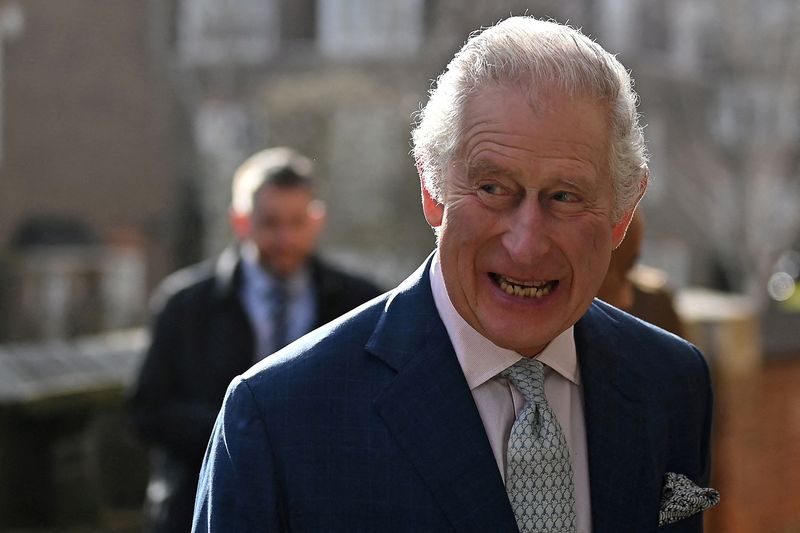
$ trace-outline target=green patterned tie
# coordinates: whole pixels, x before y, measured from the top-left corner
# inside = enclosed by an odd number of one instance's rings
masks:
[[[507,452],[506,489],[521,533],[575,533],[576,523],[573,476],[568,448],[564,434],[544,394],[543,364],[534,359],[524,357],[501,374],[515,385],[525,398],[525,405],[512,427]]]

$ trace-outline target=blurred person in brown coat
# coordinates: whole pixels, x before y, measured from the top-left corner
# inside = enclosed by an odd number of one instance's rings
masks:
[[[637,210],[630,224],[623,242],[614,250],[606,277],[598,293],[599,298],[635,316],[680,336],[684,336],[684,326],[673,304],[673,295],[666,282],[666,275],[658,269],[638,263],[644,236],[645,225],[639,210]]]

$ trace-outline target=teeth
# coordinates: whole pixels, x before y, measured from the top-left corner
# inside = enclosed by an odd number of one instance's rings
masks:
[[[543,281],[527,281],[519,280],[512,278],[498,276],[498,278],[512,284],[521,286],[526,287],[533,287],[542,288],[548,285],[551,282]]]
[[[526,282],[503,277],[498,277],[499,287],[507,293],[507,294],[525,298],[540,298],[550,293],[554,285],[552,282]]]

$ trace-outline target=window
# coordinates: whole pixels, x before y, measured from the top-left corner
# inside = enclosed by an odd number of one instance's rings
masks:
[[[632,41],[634,37],[631,30],[635,27],[633,5],[627,0],[598,0],[596,5],[595,12],[598,21],[599,35],[602,45],[612,53],[622,53],[636,46]]]
[[[181,0],[178,9],[177,27],[178,37],[177,47],[180,63],[189,66],[212,66],[222,64],[251,64],[263,62],[277,53],[280,40],[278,7],[275,1],[261,0]]]
[[[362,57],[408,56],[419,50],[423,39],[424,0],[396,0],[392,2],[377,2],[373,0],[318,0],[317,6],[318,12],[317,26],[320,50],[326,55],[339,58]]]

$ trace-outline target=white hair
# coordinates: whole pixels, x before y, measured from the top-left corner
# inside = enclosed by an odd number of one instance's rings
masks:
[[[638,101],[629,73],[614,56],[576,29],[553,22],[523,16],[509,18],[496,25],[473,34],[454,57],[431,89],[428,102],[419,113],[412,132],[413,154],[426,190],[439,202],[444,202],[445,174],[460,147],[464,109],[469,99],[485,88],[503,86],[521,86],[529,89],[532,102],[548,91],[559,91],[571,97],[587,97],[608,106],[611,135],[609,161],[615,197],[614,216],[615,223],[634,206],[642,192],[643,180],[647,173],[647,154],[642,128],[639,124],[636,108]]]

